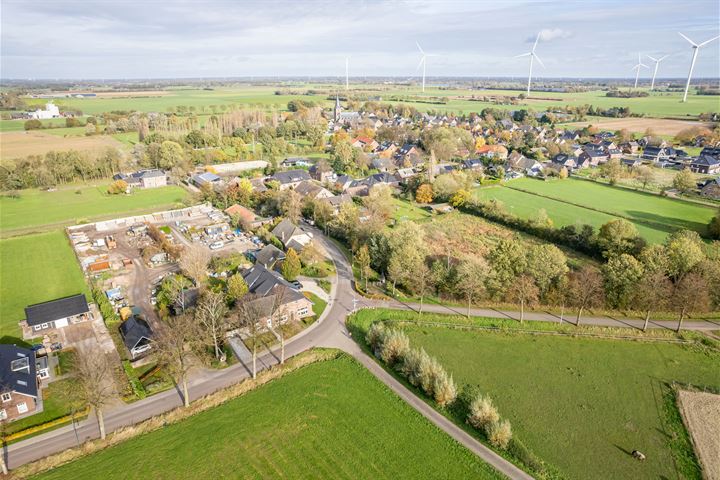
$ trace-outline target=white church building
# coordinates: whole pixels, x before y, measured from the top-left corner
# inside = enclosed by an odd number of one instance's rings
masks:
[[[47,119],[61,117],[60,112],[58,106],[51,102],[48,102],[45,107],[45,110],[38,109],[33,112],[29,112],[30,118],[35,119]]]

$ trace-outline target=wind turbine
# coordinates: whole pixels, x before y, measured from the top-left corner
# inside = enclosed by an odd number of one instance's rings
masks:
[[[417,47],[420,52],[422,56],[416,70],[422,66],[422,91],[424,94],[425,90],[426,65],[427,57],[434,57],[438,55],[426,54],[418,42],[416,42]]]
[[[528,56],[530,57],[529,71],[527,89],[527,95],[530,96],[530,90],[531,84],[533,63],[536,59],[544,69],[545,67],[543,63],[540,58],[536,55],[535,51],[541,34],[538,32],[535,42],[531,51],[526,53],[515,56],[517,58]]]
[[[656,63],[655,64],[652,79],[650,91],[654,90],[654,88],[655,80],[659,65],[659,63],[663,60],[669,56],[665,55],[657,59],[649,55],[646,56]]]
[[[638,64],[637,64],[631,69],[636,71],[635,83],[634,84],[634,89],[638,89],[637,88],[639,77],[639,73],[641,68],[649,68],[648,66],[643,64],[641,61],[641,56],[642,55],[638,54]]]
[[[345,57],[345,91],[349,90],[349,57]]]
[[[693,53],[690,68],[686,85],[682,102],[686,102],[688,92],[691,80],[693,70],[695,65],[699,50],[699,48],[719,38],[719,35],[699,44],[697,44],[690,39],[682,33],[678,32],[680,36],[681,36],[691,44],[693,49]]]

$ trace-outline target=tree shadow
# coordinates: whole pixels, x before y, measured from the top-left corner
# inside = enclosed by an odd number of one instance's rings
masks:
[[[17,337],[7,335],[0,338],[0,344],[10,344],[25,348],[30,348],[31,344],[24,340]]]
[[[676,218],[665,215],[639,211],[628,211],[627,213],[631,218],[639,223],[665,232],[670,233],[680,229],[684,229],[696,231],[702,235],[706,234],[707,228],[706,224],[685,219]]]
[[[625,449],[617,445],[618,444],[613,444],[615,447],[616,448],[625,454],[631,457],[632,457],[632,452]]]

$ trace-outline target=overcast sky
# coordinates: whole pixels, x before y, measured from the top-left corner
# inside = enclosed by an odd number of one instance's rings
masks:
[[[420,55],[414,42],[419,42],[427,53],[438,55],[427,59],[427,75],[465,76],[527,75],[527,58],[511,58],[529,50],[539,30],[543,32],[536,52],[547,68],[537,68],[536,75],[551,77],[629,77],[639,53],[656,56],[671,54],[660,66],[659,76],[686,77],[691,55],[691,46],[676,33],[680,30],[698,43],[720,34],[720,2],[716,0],[606,0],[534,1],[530,0],[400,1],[268,1],[82,0],[2,0],[1,11],[1,78],[131,78],[344,75],[345,57],[350,56],[350,76],[415,76]],[[701,49],[694,76],[720,77],[720,41],[715,41]]]

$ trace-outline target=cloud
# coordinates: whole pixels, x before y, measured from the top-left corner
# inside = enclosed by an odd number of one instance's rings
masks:
[[[572,32],[558,28],[553,29],[544,29],[539,32],[539,36],[541,41],[546,42],[551,41],[557,39],[563,39],[570,38],[573,34]],[[528,43],[534,43],[537,37],[534,35],[527,38],[526,41]]]

